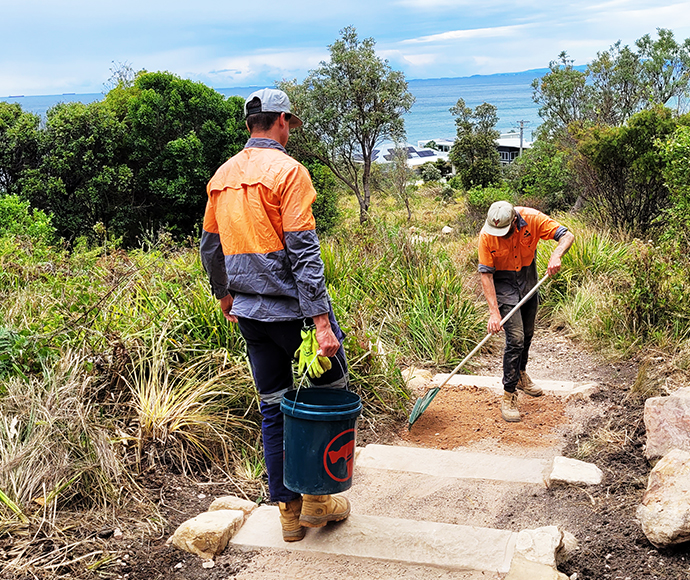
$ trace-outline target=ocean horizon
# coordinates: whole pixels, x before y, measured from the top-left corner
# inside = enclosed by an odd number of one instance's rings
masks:
[[[532,140],[531,135],[541,122],[538,112],[538,107],[532,100],[532,81],[547,73],[549,69],[534,69],[528,71],[461,77],[426,79],[411,79],[407,81],[409,91],[417,98],[410,112],[404,116],[407,140],[412,145],[434,139],[455,139],[454,119],[448,110],[461,98],[465,100],[466,105],[473,108],[485,102],[496,106],[499,120],[496,127],[501,133],[517,132],[521,121],[525,129],[525,140]],[[86,104],[103,99],[104,93],[64,93],[56,95],[16,95],[0,97],[2,101],[19,103],[24,111],[35,113],[44,118],[51,107],[61,102],[81,102]],[[225,96],[239,96],[245,98],[262,85],[214,89]]]

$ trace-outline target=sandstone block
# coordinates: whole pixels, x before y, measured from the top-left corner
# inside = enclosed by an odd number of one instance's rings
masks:
[[[666,397],[656,397],[650,398],[645,402],[644,419],[647,435],[647,441],[645,455],[648,459],[655,459],[665,456],[671,449],[682,449],[690,451],[690,386],[680,389],[670,396]]]
[[[662,458],[650,473],[647,489],[637,510],[637,516],[641,523],[643,531],[650,542],[657,547],[664,547],[690,541],[690,451],[674,449]]]
[[[550,487],[554,485],[567,483],[579,485],[596,485],[600,484],[603,478],[603,473],[596,465],[589,463],[569,458],[559,456],[554,459],[553,467],[551,472],[547,479],[547,485]]]
[[[234,496],[223,496],[225,497],[216,498],[211,504],[207,511],[230,510],[239,510],[243,512],[246,518],[257,506],[256,503]]]
[[[244,520],[244,513],[240,510],[220,510],[211,512],[205,512],[181,524],[168,541],[180,549],[197,555],[206,560],[211,559],[222,552],[231,538],[240,528]]]
[[[512,561],[510,570],[504,580],[569,580],[568,576],[559,572],[553,567],[544,564],[531,561],[519,554],[516,554]]]
[[[556,552],[561,544],[563,536],[562,532],[554,525],[535,529],[523,530],[518,533],[515,549],[516,553],[522,555],[528,560],[549,566],[555,568],[556,564]]]

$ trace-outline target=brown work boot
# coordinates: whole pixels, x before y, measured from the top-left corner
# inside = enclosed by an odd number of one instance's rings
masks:
[[[303,504],[299,523],[303,526],[314,528],[325,526],[330,521],[340,521],[346,519],[350,512],[350,503],[346,497],[334,495],[305,495],[303,497]]]
[[[301,497],[287,503],[279,502],[280,519],[282,530],[283,540],[287,542],[298,541],[304,538],[306,530],[300,523],[300,516],[303,502]]]
[[[506,391],[504,392],[504,396],[501,407],[501,413],[504,420],[508,422],[519,422],[521,419],[520,413],[517,407],[517,403],[518,393],[516,392],[511,393]]]
[[[520,371],[520,377],[516,388],[531,396],[536,397],[543,395],[543,391],[540,387],[536,386],[526,372],[527,371]]]

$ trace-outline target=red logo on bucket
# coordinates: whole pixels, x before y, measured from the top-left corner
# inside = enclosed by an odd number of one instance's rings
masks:
[[[339,434],[330,441],[325,450],[323,458],[324,467],[329,476],[334,480],[340,482],[344,482],[352,477],[354,461],[355,437],[356,429],[349,429]],[[345,460],[345,462],[347,476],[343,478],[337,477],[332,473],[331,468],[334,468],[341,460]]]

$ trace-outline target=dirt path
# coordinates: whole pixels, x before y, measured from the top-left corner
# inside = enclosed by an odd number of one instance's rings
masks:
[[[381,432],[360,424],[359,445],[373,442],[449,449],[461,448],[500,454],[520,454],[524,456],[552,456],[563,451],[576,434],[583,432],[588,418],[604,415],[609,406],[607,401],[566,403],[555,397],[521,398],[524,422],[510,425],[500,419],[499,397],[478,389],[450,389],[441,393],[409,434],[405,425]],[[553,516],[544,504],[544,496],[551,493],[539,486],[450,480],[438,480],[432,490],[418,475],[386,473],[375,476],[361,473],[359,482],[349,493],[354,509],[364,513],[451,523],[518,530],[553,523]],[[151,559],[130,568],[130,578],[189,580],[234,578],[244,580],[321,579],[327,567],[329,579],[390,580],[401,578],[468,580],[500,578],[498,574],[453,572],[430,568],[329,557],[326,563],[323,557],[279,551],[245,552],[230,548],[216,560],[214,569],[203,569],[198,559],[165,546],[151,546]],[[533,377],[611,384],[617,381],[629,381],[632,371],[600,360],[557,333],[540,331],[535,338],[532,360],[528,369]],[[475,358],[470,369],[478,374],[499,376],[501,366],[501,344],[497,339],[490,347],[491,351]],[[178,502],[170,503],[171,531],[187,511],[182,492]],[[232,489],[205,490],[209,499],[224,492],[235,493]],[[192,490],[187,495],[193,509],[200,503]],[[364,490],[376,492],[374,502]]]
[[[581,545],[578,554],[560,570],[578,580],[641,580],[690,578],[690,552],[689,548],[660,552],[648,543],[633,515],[642,495],[650,465],[642,457],[644,434],[640,407],[625,405],[625,398],[638,373],[634,363],[612,364],[583,349],[563,335],[541,329],[536,336],[528,369],[533,378],[599,383],[601,391],[590,400],[566,403],[554,397],[519,398],[524,422],[510,425],[501,420],[497,396],[475,389],[444,389],[409,434],[405,424],[387,428],[360,423],[357,444],[378,443],[468,450],[533,457],[551,457],[556,454],[579,457],[583,450],[590,450],[585,459],[597,464],[605,473],[604,485],[592,488],[573,487],[549,490],[542,486],[438,479],[432,484],[415,474],[355,473],[355,484],[349,492],[354,511],[367,514],[517,530],[554,524],[574,534]],[[165,536],[145,546],[134,547],[126,571],[129,579],[156,580],[289,580],[344,579],[372,580],[417,579],[461,580],[500,579],[499,574],[452,572],[433,568],[277,551],[248,552],[229,547],[209,570],[202,568],[200,559],[166,546],[163,542],[178,524],[201,511],[214,497],[237,492],[232,487],[194,484],[187,480],[161,481],[161,496],[166,498],[164,513],[168,521]],[[501,367],[501,343],[496,339],[483,354],[472,361],[471,371],[477,374],[499,376]]]

